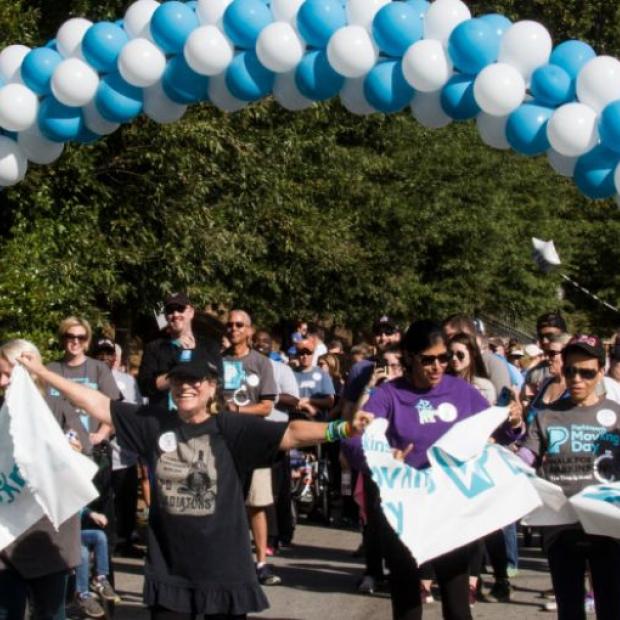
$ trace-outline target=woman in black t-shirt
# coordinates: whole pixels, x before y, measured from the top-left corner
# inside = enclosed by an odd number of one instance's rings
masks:
[[[217,366],[188,362],[179,364],[170,371],[171,394],[178,410],[174,412],[155,406],[139,406],[112,401],[102,394],[74,383],[48,370],[31,357],[25,356],[21,361],[29,370],[100,422],[114,424],[120,446],[136,451],[147,463],[154,476],[152,507],[149,515],[148,554],[145,569],[144,598],[153,618],[187,618],[202,615],[211,620],[244,619],[247,613],[261,611],[269,606],[258,582],[252,559],[243,495],[243,482],[255,468],[270,466],[279,451],[346,437],[353,432],[347,423],[324,423],[295,421],[290,424],[267,422],[254,416],[223,413],[211,414],[217,386]],[[360,413],[353,424],[360,431],[373,416]]]

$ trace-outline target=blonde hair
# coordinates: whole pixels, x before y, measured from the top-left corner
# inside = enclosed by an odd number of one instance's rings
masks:
[[[92,329],[90,323],[84,318],[74,316],[70,316],[61,321],[58,328],[58,335],[61,341],[71,327],[79,326],[83,328],[86,332],[87,339],[86,344],[87,348],[90,344],[92,339]]]
[[[14,339],[5,342],[0,347],[0,356],[7,360],[10,364],[15,365],[19,357],[24,353],[31,354],[40,364],[42,361],[41,355],[36,345],[29,341],[24,339]],[[32,377],[40,391],[42,389],[42,385],[37,377]]]

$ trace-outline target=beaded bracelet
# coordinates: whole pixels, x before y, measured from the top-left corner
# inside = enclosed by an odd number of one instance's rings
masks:
[[[329,423],[326,428],[325,435],[325,442],[332,443],[344,439],[350,438],[352,435],[352,431],[350,423],[345,421],[336,420]]]

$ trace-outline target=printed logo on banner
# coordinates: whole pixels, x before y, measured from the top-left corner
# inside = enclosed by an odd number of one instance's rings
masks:
[[[15,497],[21,493],[26,483],[20,474],[17,465],[14,465],[12,471],[7,474],[0,471],[0,504],[6,503],[10,504],[15,501]]]
[[[620,495],[617,489],[603,486],[599,488],[592,492],[584,493],[583,496],[585,498],[601,501],[614,505],[620,509]]]
[[[437,448],[430,448],[438,464],[463,495],[468,498],[473,498],[495,487],[495,483],[489,472],[485,468],[488,458],[488,446],[484,451],[477,459],[464,462],[459,461],[450,455]]]

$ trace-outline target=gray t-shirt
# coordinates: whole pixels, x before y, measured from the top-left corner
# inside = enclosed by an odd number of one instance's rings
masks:
[[[276,400],[278,389],[274,377],[274,373],[270,359],[251,349],[245,357],[235,357],[229,354],[223,355],[224,381],[224,400],[232,400],[239,405],[256,404],[263,400]]]
[[[595,475],[598,445],[603,442],[615,443],[620,442],[620,405],[606,398],[591,406],[576,406],[568,399],[558,401],[544,409],[539,410],[528,430],[528,435],[523,447],[535,454],[541,464],[539,472],[542,477],[560,486],[568,497],[577,493],[587,486],[601,482]]]

